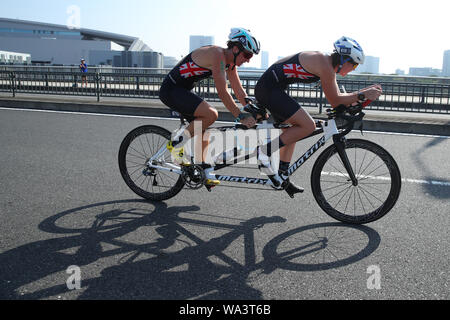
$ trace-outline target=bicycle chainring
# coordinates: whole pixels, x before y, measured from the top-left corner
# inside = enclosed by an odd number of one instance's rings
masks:
[[[191,189],[199,189],[203,186],[205,185],[206,179],[206,175],[201,165],[191,165],[187,166],[183,166],[182,169],[182,177],[186,185]]]

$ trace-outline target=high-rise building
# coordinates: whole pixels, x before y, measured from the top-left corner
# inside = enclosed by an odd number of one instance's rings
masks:
[[[261,51],[261,69],[268,69],[269,65],[269,53],[266,51]]]
[[[444,53],[443,61],[442,76],[450,77],[450,50],[446,50]]]
[[[210,45],[214,45],[214,37],[212,36],[192,35],[190,37],[190,52],[194,51],[194,50],[203,46]]]
[[[357,73],[365,73],[378,74],[379,72],[379,57],[367,56],[366,55],[364,64],[358,66],[356,70],[354,71]]]
[[[163,59],[164,64],[164,68],[172,68],[177,65],[178,61],[178,59],[174,57],[168,56],[164,56]]]
[[[409,67],[409,75],[414,76],[422,76],[426,77],[431,76],[441,76],[442,72],[440,69],[436,69],[428,67],[418,67],[420,68],[415,67],[411,67],[410,69]]]

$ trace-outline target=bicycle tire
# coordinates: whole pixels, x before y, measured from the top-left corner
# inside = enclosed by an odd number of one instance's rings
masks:
[[[399,198],[401,187],[401,173],[395,160],[384,148],[370,141],[359,139],[348,139],[345,143],[345,148],[349,161],[358,180],[358,185],[354,186],[339,156],[335,144],[329,147],[316,159],[311,175],[312,192],[319,206],[331,217],[342,222],[352,224],[364,224],[378,220],[391,210]],[[369,204],[364,207],[364,199]],[[375,196],[376,191],[381,194]]]
[[[124,138],[119,149],[118,160],[120,172],[125,182],[133,192],[145,199],[155,201],[163,201],[171,198],[178,194],[183,188],[185,184],[182,176],[176,173],[170,173],[154,170],[152,175],[145,175],[144,171],[148,169],[146,164],[150,158],[163,146],[171,139],[171,133],[167,130],[158,126],[148,125],[144,125],[133,130]],[[167,151],[164,161],[170,162],[170,155]]]

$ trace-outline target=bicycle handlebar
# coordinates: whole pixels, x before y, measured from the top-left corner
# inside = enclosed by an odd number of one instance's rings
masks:
[[[356,122],[362,120],[362,119],[365,115],[365,113],[361,110],[364,108],[369,105],[372,101],[370,100],[366,100],[366,101],[356,104],[358,105],[348,107],[344,105],[340,105],[332,110],[328,109],[329,111],[329,116],[333,117],[333,113],[336,118],[338,118],[351,122]],[[346,113],[350,114],[351,115],[347,115]]]

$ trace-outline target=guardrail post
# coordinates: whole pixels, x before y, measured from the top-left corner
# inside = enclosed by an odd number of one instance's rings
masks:
[[[72,87],[75,88],[77,88],[77,80],[78,82],[77,78],[77,74],[73,74],[73,83]]]
[[[11,88],[13,96],[14,97],[16,96],[15,83],[15,77],[16,77],[14,72],[12,72],[10,73],[11,83]]]
[[[100,84],[100,74],[97,72],[95,75],[96,84],[96,88],[97,102],[101,101],[100,100],[100,93],[101,89]]]
[[[426,91],[427,91],[426,88],[427,90],[426,86],[422,86],[421,99],[421,104],[424,104],[425,103]]]
[[[139,76],[136,76],[136,90],[140,90],[140,85]]]

